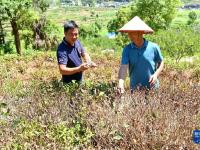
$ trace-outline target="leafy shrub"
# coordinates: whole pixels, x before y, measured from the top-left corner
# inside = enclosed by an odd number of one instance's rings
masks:
[[[80,37],[85,38],[98,37],[101,35],[99,33],[102,28],[102,25],[99,23],[101,22],[95,21],[95,23],[91,25],[89,25],[81,26],[79,30],[80,30]]]
[[[56,141],[56,142],[61,143],[67,147],[69,148],[70,147],[72,148],[77,146],[82,145],[87,142],[91,137],[93,135],[91,131],[80,122],[76,121],[77,122],[73,123],[72,127],[67,127],[67,125],[61,123],[54,125],[53,124],[50,128],[50,136],[49,138]]]
[[[197,15],[195,11],[191,11],[188,15],[189,19],[187,23],[189,25],[194,24],[195,20],[196,22],[197,16]]]
[[[48,19],[44,16],[34,22],[33,27],[33,43],[33,48],[37,50],[39,49],[52,50],[52,49],[55,50],[57,48],[58,44],[58,37],[61,37],[61,33],[64,31],[61,31],[59,27],[53,21]]]
[[[1,44],[0,47],[0,54],[9,54],[13,53],[13,42],[12,41],[8,41],[4,44]]]
[[[22,30],[21,37],[22,41],[23,39],[25,44],[25,49],[27,49],[32,45],[33,41],[33,35],[32,31],[28,30]]]
[[[197,52],[200,50],[198,44],[200,39],[199,37],[199,33],[198,33],[194,31],[189,28],[185,27],[179,27],[181,28],[174,29],[170,29],[162,31],[160,31],[157,33],[153,35],[149,35],[148,38],[149,39],[159,44],[161,48],[164,52],[166,54],[176,61],[177,62],[179,62],[181,58],[188,56],[192,56]]]

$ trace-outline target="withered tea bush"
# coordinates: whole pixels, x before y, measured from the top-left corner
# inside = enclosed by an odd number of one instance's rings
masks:
[[[180,70],[176,70],[166,67],[160,79],[161,83],[160,89],[156,91],[149,91],[148,94],[144,91],[135,91],[131,94],[127,87],[125,94],[119,96],[116,92],[117,86],[116,78],[118,69],[117,62],[120,60],[109,57],[97,58],[96,60],[99,67],[93,70],[86,72],[85,77],[86,81],[79,85],[75,83],[64,87],[59,80],[59,74],[57,71],[56,60],[53,58],[49,59],[47,55],[37,58],[31,59],[32,70],[27,69],[30,64],[26,64],[23,60],[19,60],[16,67],[11,65],[6,61],[0,64],[3,71],[0,72],[1,77],[0,81],[1,85],[0,89],[0,149],[99,149],[133,149],[137,150],[158,149],[199,149],[199,145],[195,144],[192,140],[192,130],[200,128],[200,89],[198,69],[193,69],[196,71]],[[20,71],[18,66],[22,66],[24,69]],[[8,68],[5,66],[12,66]]]

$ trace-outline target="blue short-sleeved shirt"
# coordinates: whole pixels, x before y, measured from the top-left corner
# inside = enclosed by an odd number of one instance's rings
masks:
[[[84,47],[81,44],[79,40],[76,41],[72,47],[68,42],[67,43],[63,37],[63,40],[58,47],[57,52],[57,60],[59,65],[62,64],[63,64],[70,68],[81,66],[82,62],[81,56],[84,55],[85,51]],[[62,75],[62,79],[64,83],[68,83],[72,81],[72,80],[81,81],[82,79],[82,72],[81,72],[70,75]]]
[[[149,80],[150,76],[154,74],[157,68],[156,68],[158,63],[160,63],[163,59],[160,49],[158,45],[152,42],[148,41],[144,39],[144,43],[142,47],[141,48],[137,48],[135,44],[133,43],[128,44],[123,50],[122,55],[121,65],[129,65],[129,69],[130,83],[131,88],[134,89],[139,86],[140,87],[152,88],[150,85]],[[159,86],[159,82],[158,80],[154,86],[157,87]]]

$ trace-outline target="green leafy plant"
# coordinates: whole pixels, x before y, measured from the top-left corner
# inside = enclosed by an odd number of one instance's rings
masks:
[[[197,15],[195,11],[190,11],[192,12],[189,12],[188,16],[189,18],[187,24],[190,25],[194,24],[197,19]]]

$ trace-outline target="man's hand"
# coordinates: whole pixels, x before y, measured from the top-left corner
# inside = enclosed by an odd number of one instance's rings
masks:
[[[152,86],[156,83],[157,79],[157,75],[155,74],[154,74],[150,77],[149,82],[151,87]]]
[[[89,65],[87,66],[92,67],[97,67],[97,64],[92,61],[86,63]]]
[[[97,67],[97,64],[93,62],[91,63],[91,67]]]
[[[89,67],[87,63],[84,63],[80,65],[79,68],[81,72],[82,72],[88,69]]]
[[[124,80],[120,79],[119,78],[119,82],[117,92],[119,95],[123,94],[125,92],[124,87]]]
[[[119,95],[123,94],[125,92],[124,87],[118,87],[117,92]]]

